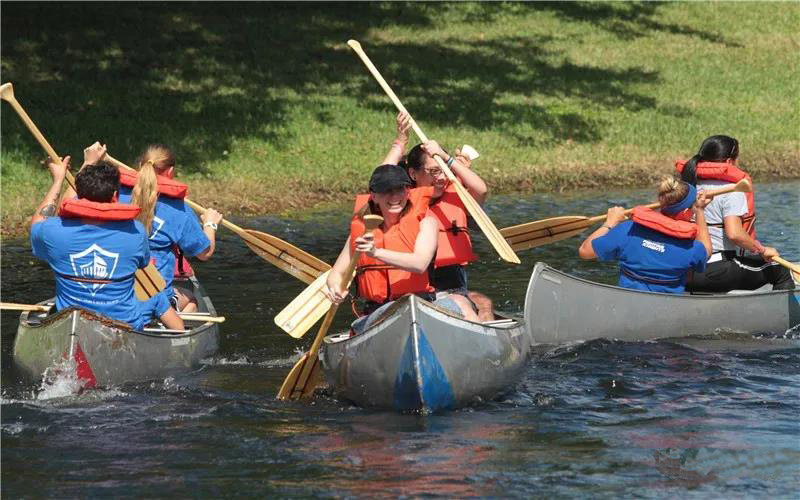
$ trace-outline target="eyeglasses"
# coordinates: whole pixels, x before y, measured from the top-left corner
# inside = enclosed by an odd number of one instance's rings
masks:
[[[425,172],[433,177],[437,177],[442,176],[443,172],[440,168],[436,167],[437,168],[424,168]]]

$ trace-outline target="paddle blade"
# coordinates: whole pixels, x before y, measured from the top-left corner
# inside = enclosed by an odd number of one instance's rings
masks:
[[[150,263],[146,268],[137,270],[134,276],[134,291],[136,296],[139,301],[145,301],[151,298],[161,291],[166,287],[166,282],[157,269],[154,264]]]
[[[295,338],[300,338],[329,310],[332,304],[323,292],[330,271],[322,274],[281,311],[274,318],[275,324]]]
[[[468,212],[479,226],[501,258],[507,262],[519,264],[520,260],[512,248],[486,214],[480,205],[457,180],[454,183],[458,195]]]
[[[318,359],[316,355],[312,356],[308,353],[305,353],[292,368],[283,383],[277,395],[277,399],[282,400],[294,400],[299,399],[302,395],[307,382],[309,381],[309,376],[313,370],[306,369],[307,365],[316,363]]]
[[[556,242],[579,234],[593,223],[587,218],[580,216],[565,216],[541,220],[505,228],[500,231],[515,251],[520,251]]]
[[[246,234],[252,237],[243,239],[248,247],[255,253],[265,260],[305,283],[310,284],[323,273],[329,270],[330,266],[326,263],[281,239],[263,232],[252,230],[245,230]]]

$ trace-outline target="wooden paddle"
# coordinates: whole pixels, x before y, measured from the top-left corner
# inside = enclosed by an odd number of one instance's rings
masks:
[[[800,264],[790,262],[780,257],[773,257],[772,260],[789,269],[792,274],[793,278],[795,282],[800,283]]]
[[[568,216],[556,217],[503,228],[499,231],[506,239],[515,251],[519,251],[540,246],[562,240],[581,233],[587,228],[606,219],[606,214],[590,217],[581,216]],[[736,191],[741,192],[752,192],[752,186],[746,179],[742,179],[738,183],[714,190],[707,191],[706,194],[711,197],[718,195]],[[660,203],[651,203],[646,207],[651,208],[659,207]],[[630,215],[634,209],[625,210],[625,215]]]
[[[329,310],[332,304],[324,292],[330,270],[320,276],[299,295],[275,316],[274,320],[277,325],[293,337],[300,338]],[[375,229],[384,221],[380,216],[368,214],[363,219],[368,231]],[[345,276],[351,275],[358,258],[354,257],[350,264],[351,268]],[[350,277],[347,282],[348,287],[352,277]]]
[[[435,160],[450,182],[454,184],[458,195],[465,207],[484,233],[501,258],[509,262],[519,264],[520,260],[481,207],[463,186],[441,158],[434,156]],[[423,142],[429,140],[418,125],[362,49],[360,43],[354,40],[350,40],[346,43],[354,50],[399,111],[409,115],[409,121],[418,138]]]
[[[25,304],[0,302],[0,309],[7,310],[32,311],[37,312],[49,312],[53,305],[29,304]],[[221,323],[225,321],[225,317],[219,316],[213,316],[196,313],[178,313],[181,318],[185,320],[217,323]]]
[[[285,241],[269,234],[254,230],[244,229],[224,219],[222,224],[243,239],[250,249],[265,260],[307,284],[311,284],[321,274],[330,269],[329,265],[323,261]],[[134,170],[129,166],[107,154],[106,157],[107,161],[118,168]],[[184,201],[196,212],[202,214],[207,209],[185,197]]]
[[[291,400],[309,397],[313,392],[318,383],[319,377],[319,363],[318,352],[322,342],[332,322],[338,308],[338,304],[332,304],[328,300],[329,308],[319,331],[310,348],[293,367],[287,376],[278,393],[277,398],[281,400]],[[355,252],[343,276],[341,285],[343,290],[348,289],[354,276],[355,268],[360,256],[360,252]],[[366,228],[366,233],[370,233],[383,222],[383,217],[374,215],[364,215],[364,221]]]
[[[61,159],[36,126],[16,99],[14,93],[12,84],[9,82],[0,86],[0,98],[10,103],[23,122],[48,155],[53,162],[61,162]],[[167,284],[156,268],[151,262],[146,268],[137,270],[134,275],[134,288],[136,296],[140,301],[144,301],[150,298],[163,289]],[[75,190],[74,178],[68,169],[66,175],[66,179],[71,188]]]

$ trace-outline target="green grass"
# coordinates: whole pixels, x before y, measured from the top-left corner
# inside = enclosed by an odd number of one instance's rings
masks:
[[[706,136],[721,133],[737,137],[742,145],[741,163],[756,177],[800,177],[799,42],[800,4],[794,3],[463,3],[255,4],[121,3],[3,4],[2,78],[15,84],[16,96],[59,153],[77,155],[94,139],[106,142],[112,155],[130,163],[148,142],[168,143],[177,152],[181,178],[190,184],[193,198],[232,213],[246,214],[307,209],[328,201],[348,199],[364,188],[369,174],[382,158],[394,136],[394,108],[345,41],[357,39],[429,137],[451,148],[468,142],[483,154],[474,166],[495,191],[551,191],[603,185],[645,185],[669,170],[675,159],[692,155]],[[44,154],[7,104],[2,107],[2,233],[18,234],[50,182],[46,172],[35,167]]]

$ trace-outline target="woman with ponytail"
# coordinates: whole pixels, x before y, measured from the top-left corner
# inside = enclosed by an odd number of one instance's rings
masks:
[[[161,145],[150,145],[137,161],[138,173],[120,171],[121,177],[120,202],[136,204],[141,210],[138,218],[147,231],[151,253],[157,267],[167,283],[165,293],[177,310],[187,312],[196,310],[196,299],[186,290],[171,287],[176,267],[175,249],[188,256],[196,257],[202,261],[208,260],[214,254],[217,225],[223,216],[213,209],[209,209],[201,216],[202,227],[194,213],[183,200],[187,191],[186,185],[173,180],[175,165],[174,155],[169,148]]]
[[[658,197],[661,206],[657,211],[642,206],[634,207],[630,220],[626,220],[625,210],[620,206],[609,208],[605,223],[588,237],[579,248],[579,256],[584,259],[618,260],[620,264],[619,286],[639,290],[678,294],[683,293],[689,271],[702,272],[711,253],[711,243],[702,209],[709,203],[703,192],[698,193],[695,187],[673,177],[664,177],[660,183]],[[689,221],[695,216],[695,224]]]
[[[713,248],[705,272],[695,272],[687,284],[687,291],[721,293],[736,289],[753,290],[769,283],[776,289],[794,289],[794,283],[788,270],[770,261],[779,253],[774,248],[762,245],[756,238],[756,214],[753,193],[733,192],[716,197],[704,210]],[[748,175],[738,167],[739,143],[735,138],[723,135],[715,135],[704,140],[697,154],[688,161],[677,161],[676,168],[683,180],[701,189],[712,189],[744,179],[752,181]]]

